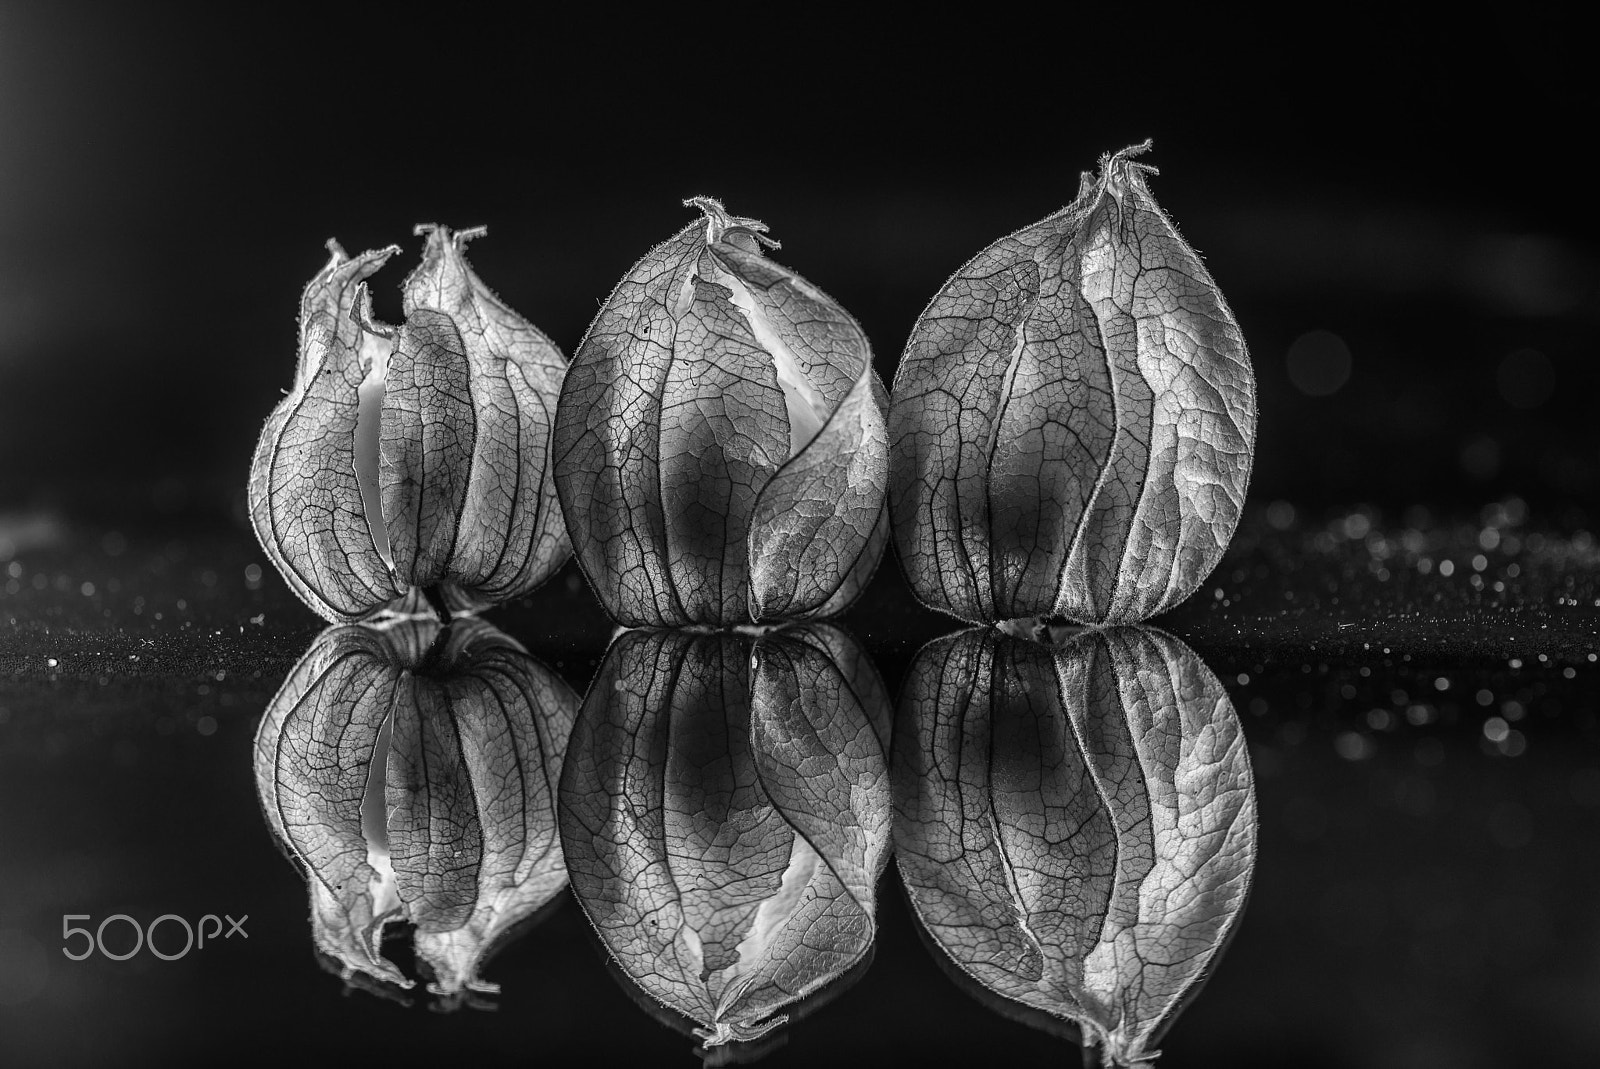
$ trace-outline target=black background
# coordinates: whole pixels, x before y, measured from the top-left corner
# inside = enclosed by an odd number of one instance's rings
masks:
[[[5,833],[8,924],[54,960],[62,911],[196,914],[248,903],[259,937],[229,957],[174,967],[52,964],[53,997],[0,1020],[0,1039],[21,1063],[539,1059],[599,1064],[688,1059],[689,1045],[626,1003],[572,905],[507,950],[489,973],[507,988],[500,1013],[439,1016],[349,994],[312,964],[301,889],[256,820],[248,742],[261,708],[318,626],[271,572],[247,590],[237,578],[262,559],[243,520],[244,477],[260,425],[291,379],[298,294],[335,236],[351,251],[397,242],[416,255],[415,222],[489,226],[470,254],[483,278],[570,354],[615,281],[642,253],[693,218],[680,200],[704,192],[770,224],[782,261],[828,291],[864,324],[886,382],[917,313],[949,274],[989,242],[1066,204],[1100,153],[1153,137],[1154,193],[1208,263],[1251,344],[1262,409],[1250,511],[1216,580],[1232,608],[1191,601],[1168,625],[1198,648],[1248,720],[1262,797],[1262,863],[1246,924],[1217,977],[1164,1043],[1172,1064],[1499,1064],[1528,1051],[1576,1065],[1593,1046],[1599,937],[1591,924],[1596,751],[1593,680],[1557,678],[1596,647],[1594,544],[1555,541],[1596,523],[1595,332],[1600,322],[1600,244],[1586,171],[1597,100],[1577,30],[1513,9],[1483,27],[1305,9],[1250,24],[1221,13],[1067,9],[1053,22],[991,5],[879,23],[804,9],[485,13],[454,5],[430,13],[7,4],[0,7],[0,533],[27,568],[18,594],[0,593]],[[890,880],[876,960],[863,981],[794,1035],[774,1064],[1073,1060],[1058,1040],[997,1018],[940,977]],[[1312,526],[1273,533],[1262,506],[1281,499],[1312,517],[1465,517],[1514,494],[1565,555],[1528,566],[1513,609],[1496,615],[1412,577],[1381,621],[1338,631],[1365,595]],[[609,630],[572,572],[495,618],[582,690]],[[890,564],[848,624],[866,638],[892,691],[918,644],[951,624],[911,605]],[[1449,673],[1435,723],[1387,737],[1364,765],[1336,758],[1333,741],[1377,705],[1403,713]],[[1484,758],[1472,693],[1483,686],[1540,712],[1521,764]],[[1288,375],[1290,345],[1313,329],[1335,332],[1353,354],[1349,382],[1330,396],[1307,396]],[[380,317],[397,316],[402,260],[374,281]],[[1503,668],[1549,649],[1549,678]],[[69,534],[30,555],[26,540],[41,529]],[[1449,760],[1418,770],[1432,738]],[[1438,804],[1408,810],[1421,781]]]
[[[1576,54],[1582,36],[1515,12],[1486,27],[1297,14],[1280,25],[1197,13],[1178,19],[1130,10],[1051,23],[989,7],[881,23],[795,11],[533,14],[504,21],[445,8],[424,19],[185,7],[5,6],[0,9],[0,450],[0,502],[42,504],[80,491],[168,508],[237,499],[257,429],[291,374],[298,289],[322,264],[330,235],[353,251],[398,242],[416,255],[415,222],[490,226],[471,254],[483,277],[570,353],[620,274],[693,215],[678,202],[704,192],[767,222],[784,245],[780,258],[832,294],[864,324],[887,382],[916,314],[948,275],[989,242],[1066,204],[1100,153],[1154,137],[1155,192],[1222,285],[1253,349],[1263,411],[1253,495],[1332,503],[1488,498],[1511,489],[1538,504],[1572,503],[1598,490],[1591,410],[1600,261],[1584,177],[1596,92]],[[1337,332],[1353,355],[1350,382],[1333,397],[1305,397],[1286,378],[1285,354],[1296,337],[1314,329]],[[1501,362],[1527,346],[1547,357],[1555,389],[1534,409],[1513,408],[1497,388]],[[381,314],[407,268],[403,260],[374,282]]]

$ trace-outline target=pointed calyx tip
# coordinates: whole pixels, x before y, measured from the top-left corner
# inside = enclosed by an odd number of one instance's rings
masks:
[[[1156,167],[1146,163],[1133,161],[1133,158],[1149,151],[1153,145],[1153,139],[1147,138],[1143,142],[1128,146],[1114,153],[1106,153],[1101,156],[1099,181],[1116,185],[1132,176],[1146,173],[1155,174],[1160,173]]]
[[[487,225],[468,227],[452,232],[448,226],[435,223],[420,223],[413,226],[413,235],[426,237],[429,246],[443,246],[448,242],[454,249],[461,249],[468,241],[487,235]]]
[[[767,236],[768,226],[757,219],[730,215],[718,199],[708,196],[701,195],[685,199],[682,204],[687,207],[697,207],[702,213],[707,223],[707,242],[713,244],[721,240],[724,233],[730,230],[741,230],[749,233],[753,238],[769,248],[781,248],[779,242]]]
[[[352,318],[363,331],[387,339],[393,339],[397,333],[396,329],[375,319],[373,315],[370,289],[366,280],[361,280],[356,287],[356,299],[351,312]]]
[[[358,281],[375,273],[400,249],[398,245],[392,245],[379,249],[368,249],[353,259],[336,239],[331,238],[324,244],[331,256],[314,280],[313,284],[327,283],[336,278],[343,280],[340,284]]]

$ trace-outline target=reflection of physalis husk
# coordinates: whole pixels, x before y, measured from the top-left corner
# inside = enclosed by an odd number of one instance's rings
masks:
[[[757,1038],[787,1019],[777,1011],[811,995],[844,974],[868,952],[875,934],[875,884],[889,850],[889,795],[885,750],[889,713],[882,684],[854,641],[832,627],[814,626],[750,636],[726,633],[625,631],[613,644],[580,712],[561,786],[561,831],[574,892],[622,971],[655,1000],[702,1025],[695,1033],[708,1046]]]
[[[309,885],[314,943],[349,975],[357,971],[407,988],[412,984],[380,952],[383,927],[405,920],[415,925],[415,952],[434,974],[428,990],[445,995],[495,989],[477,978],[477,970],[498,939],[558,893],[567,881],[554,819],[555,785],[578,701],[577,694],[514,641],[484,621],[456,620],[445,632],[432,620],[403,621],[381,630],[359,625],[330,628],[317,638],[268,707],[256,740],[257,789],[270,827]]]
[[[898,714],[894,776],[896,857],[914,909],[932,938],[964,975],[994,994],[1078,1025],[1087,1044],[1101,1046],[1111,1064],[1126,1065],[1156,1057],[1154,1045],[1195,992],[1234,930],[1245,901],[1254,865],[1256,825],[1253,778],[1240,724],[1223,687],[1195,653],[1173,637],[1146,627],[1077,632],[1053,648],[981,628],[937,640],[920,651],[910,671]]]

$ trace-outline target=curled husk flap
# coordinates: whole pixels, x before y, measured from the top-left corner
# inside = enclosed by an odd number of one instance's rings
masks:
[[[896,544],[907,579],[924,604],[971,622],[1058,616],[1085,623],[1134,623],[1165,611],[1192,594],[1218,562],[1234,532],[1246,491],[1255,441],[1256,405],[1253,375],[1240,329],[1208,271],[1156,203],[1145,182],[1152,169],[1131,159],[1149,143],[1102,157],[1099,176],[1084,174],[1077,200],[1057,213],[998,241],[958,270],[917,320],[895,379],[890,411],[891,467],[890,505]]]
[[[330,261],[307,286],[301,300],[299,362],[293,387],[268,419],[252,461],[248,509],[264,550],[296,594],[327,621],[353,622],[384,613],[472,612],[530,591],[560,567],[570,552],[550,469],[550,433],[565,362],[557,346],[487,289],[465,260],[463,243],[483,231],[421,226],[426,241],[422,262],[403,283],[404,323],[396,329],[372,321],[365,281],[399,249],[393,246],[351,258],[333,241]]]
[[[400,621],[382,630],[353,624],[326,629],[297,664],[266,711],[254,745],[257,790],[268,825],[309,886],[314,945],[348,978],[360,974],[408,988],[412,984],[380,951],[384,926],[405,920],[414,925],[414,952],[433,974],[429,991],[446,996],[496,989],[478,978],[480,966],[510,929],[548,903],[567,883],[556,825],[555,797],[565,746],[579,702],[575,692],[507,635],[478,619],[455,620],[446,630],[427,618]]]
[[[834,627],[812,625],[753,638],[742,634],[630,631],[616,639],[587,695],[575,729],[560,790],[561,835],[575,894],[621,971],[656,1001],[700,1025],[695,1033],[708,1047],[758,1038],[787,1019],[779,1011],[833,983],[866,955],[875,936],[876,884],[891,844],[886,744],[890,712],[882,684],[856,643]]]
[[[1083,631],[1054,648],[983,627],[948,636],[923,647],[912,664],[897,714],[894,761],[895,855],[912,905],[927,933],[968,982],[1005,1001],[1077,1025],[1086,1044],[1102,1047],[1109,1064],[1129,1065],[1155,1058],[1155,1044],[1196,991],[1234,930],[1246,900],[1255,861],[1256,823],[1253,775],[1239,721],[1222,685],[1191,649],[1162,631],[1133,627]]]
[[[800,276],[764,256],[764,224],[729,215],[718,202],[704,197],[691,200],[705,215],[636,263],[601,309],[576,355],[562,390],[555,429],[556,483],[577,559],[610,615],[627,626],[731,625],[821,617],[839,612],[855,599],[875,568],[888,538],[884,500],[888,474],[885,390],[874,372],[868,340],[850,314]]]

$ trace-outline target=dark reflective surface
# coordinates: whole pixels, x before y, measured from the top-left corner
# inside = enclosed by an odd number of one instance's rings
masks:
[[[1600,921],[1589,921],[1600,862],[1588,847],[1600,817],[1600,700],[1593,540],[1495,508],[1471,520],[1412,526],[1376,512],[1339,512],[1277,528],[1283,510],[1257,506],[1211,584],[1160,626],[1204,661],[1237,712],[1254,775],[1260,836],[1250,898],[1224,959],[1158,1044],[1165,1064],[1497,1064],[1530,1042],[1519,1020],[1539,1020],[1549,1064],[1583,1064],[1591,1043],[1587,995],[1600,968]],[[607,1064],[625,1060],[693,1064],[695,1039],[663,1028],[639,1007],[660,1004],[617,967],[570,892],[559,893],[546,920],[507,941],[479,975],[500,988],[496,1013],[429,1014],[422,986],[406,991],[414,1010],[323,974],[315,954],[307,891],[264,820],[255,775],[256,740],[275,695],[321,631],[271,574],[244,529],[139,530],[61,523],[9,562],[0,746],[4,1036],[17,1063],[107,1064],[124,1051],[186,1063],[216,1056],[245,1035],[263,1060],[287,1058],[312,1041],[328,1057],[502,1057],[526,1051],[531,1029],[546,1049]],[[969,1062],[997,1049],[1024,1065],[1072,1060],[1071,1039],[1015,1022],[951,980],[949,955],[925,931],[892,864],[877,883],[874,950],[855,984],[805,1017],[792,1003],[763,1064]],[[601,670],[614,630],[568,572],[545,589],[492,615],[492,622],[580,695]],[[844,622],[866,656],[852,663],[829,647],[820,667],[869,664],[904,718],[922,648],[948,634],[948,623],[914,606],[890,569]],[[168,963],[143,952],[123,961],[63,957],[62,917],[127,915],[144,924],[167,914],[248,916],[247,932]],[[382,949],[403,975],[422,980],[413,933],[401,927]],[[125,953],[134,937],[121,921],[105,929],[107,949]],[[182,934],[162,929],[157,942],[170,953]],[[704,1025],[661,1010],[687,1032]]]

